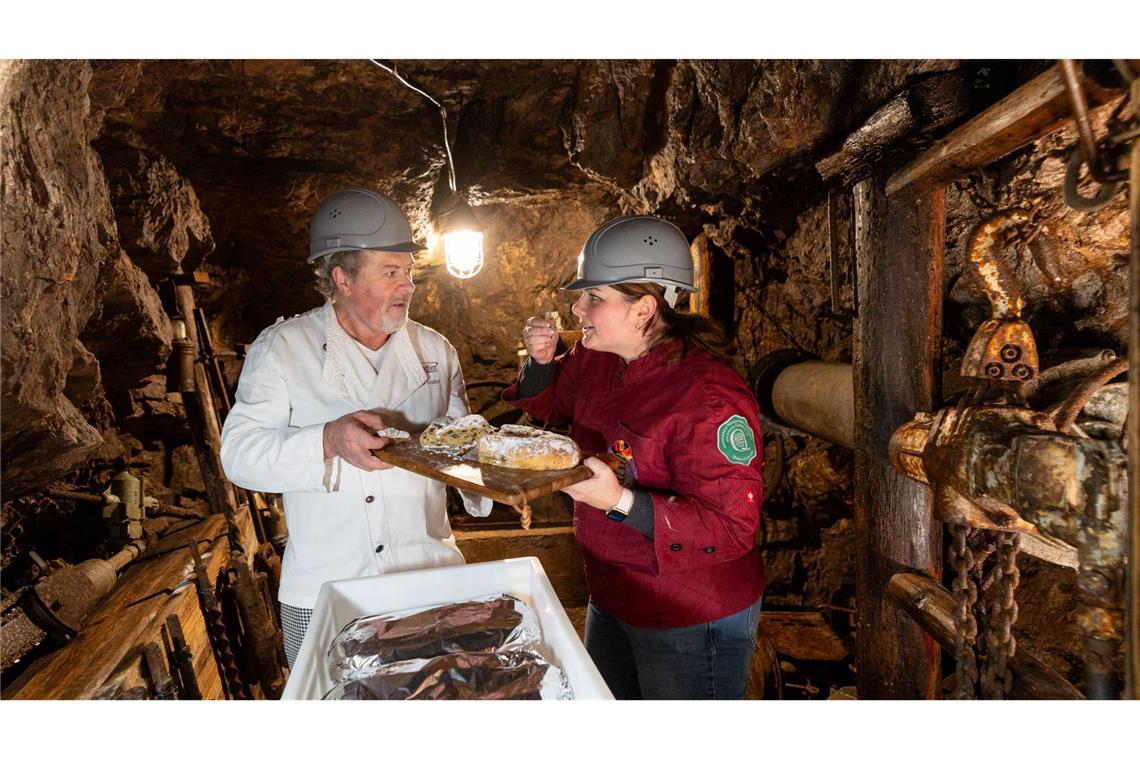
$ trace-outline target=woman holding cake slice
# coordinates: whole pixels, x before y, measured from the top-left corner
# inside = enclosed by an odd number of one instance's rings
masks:
[[[732,346],[714,320],[678,310],[679,299],[695,289],[689,243],[675,225],[654,216],[626,216],[609,221],[590,234],[578,258],[578,278],[565,289],[583,292],[572,309],[582,326],[582,341],[556,358],[557,334],[546,319],[530,317],[522,334],[529,356],[516,383],[502,397],[544,422],[570,426],[570,435],[585,454],[614,453],[627,461],[623,482],[595,456],[585,459],[595,476],[564,490],[575,500],[574,532],[583,552],[590,599],[586,622],[585,646],[614,695],[620,699],[742,699],[758,624],[765,572],[756,539],[760,519],[762,446],[757,401],[731,362]]]

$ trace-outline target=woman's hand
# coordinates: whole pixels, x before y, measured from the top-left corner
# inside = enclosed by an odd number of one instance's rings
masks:
[[[593,471],[592,478],[561,489],[577,501],[605,512],[617,504],[621,497],[623,488],[612,470],[598,458],[588,457],[583,463]]]
[[[548,320],[540,317],[529,317],[523,330],[523,341],[531,359],[540,364],[547,364],[552,361],[556,350],[558,335]]]

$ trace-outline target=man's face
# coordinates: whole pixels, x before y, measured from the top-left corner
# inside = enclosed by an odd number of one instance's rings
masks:
[[[337,300],[338,316],[342,317],[342,324],[353,337],[367,344],[372,341],[366,339],[393,333],[404,327],[408,318],[411,296],[415,289],[412,278],[413,258],[411,254],[380,251],[366,251],[364,262],[355,278],[348,278],[343,269],[336,269],[334,276],[339,292]]]

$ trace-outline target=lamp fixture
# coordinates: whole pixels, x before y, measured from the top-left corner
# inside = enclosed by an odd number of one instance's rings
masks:
[[[433,216],[441,238],[448,272],[459,279],[467,279],[478,273],[483,265],[483,232],[471,207],[458,193],[453,159],[447,135],[447,117],[445,107],[421,89],[412,84],[399,73],[394,62],[388,64],[370,58],[372,63],[392,74],[398,81],[426,98],[439,108],[443,129],[443,143],[447,160],[449,193],[440,201],[433,203]]]
[[[478,273],[483,265],[483,233],[471,207],[461,196],[454,192],[449,192],[433,211],[443,243],[446,265],[449,273],[460,279],[467,279]]]

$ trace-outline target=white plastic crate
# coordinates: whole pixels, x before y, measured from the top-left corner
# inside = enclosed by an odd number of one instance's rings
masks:
[[[510,593],[530,605],[538,616],[543,638],[538,652],[567,675],[574,699],[613,699],[612,695],[590,658],[558,599],[538,559],[526,557],[489,562],[452,566],[324,583],[321,587],[310,624],[282,696],[283,699],[319,699],[334,686],[325,666],[325,654],[332,640],[346,624],[359,617],[421,607],[448,604],[499,593]]]

